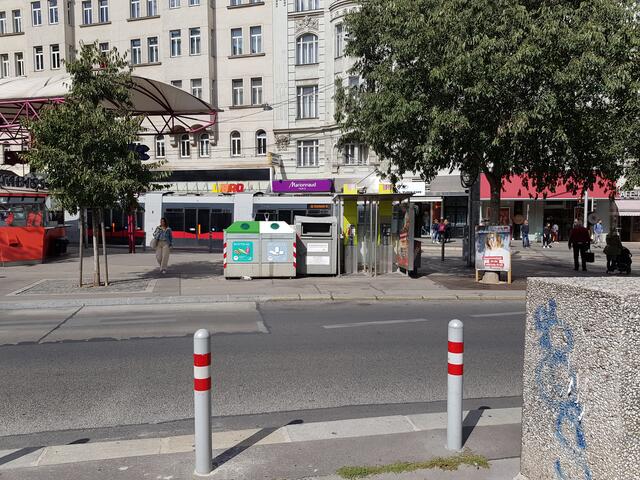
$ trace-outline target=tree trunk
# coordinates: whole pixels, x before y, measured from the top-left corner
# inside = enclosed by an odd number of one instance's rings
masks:
[[[92,209],[92,226],[93,248],[94,271],[93,274],[93,283],[94,287],[100,287],[100,273],[99,250],[99,241],[98,236],[99,222],[98,217],[99,213],[98,209]]]
[[[501,176],[492,173],[490,174],[486,174],[486,176],[490,186],[490,202],[489,206],[490,210],[489,223],[491,225],[498,225],[500,216],[501,193],[502,185],[502,180]]]
[[[84,247],[85,249],[89,247],[88,226],[88,209],[84,208],[83,207],[84,221]]]
[[[79,286],[82,287],[83,285],[83,268],[84,246],[84,240],[85,230],[84,226],[85,224],[84,209],[80,207],[79,216],[79,269]]]
[[[102,239],[103,250],[104,264],[104,270],[105,286],[109,285],[108,267],[107,256],[107,250],[106,239],[104,219],[104,209],[100,209],[100,219]]]

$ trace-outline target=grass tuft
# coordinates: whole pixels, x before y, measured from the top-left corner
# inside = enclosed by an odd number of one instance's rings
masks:
[[[451,471],[456,470],[462,465],[468,465],[480,468],[489,468],[489,463],[485,457],[468,452],[464,452],[457,455],[449,457],[437,457],[424,462],[400,462],[386,465],[370,466],[346,466],[339,469],[336,473],[343,478],[349,480],[353,480],[386,473],[393,473],[397,474],[407,472],[426,469],[438,469]]]

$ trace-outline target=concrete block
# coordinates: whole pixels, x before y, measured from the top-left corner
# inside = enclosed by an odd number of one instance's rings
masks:
[[[625,480],[640,477],[640,331],[640,278],[529,278],[527,294],[527,318],[524,366],[521,475],[530,480],[569,479],[592,480]]]

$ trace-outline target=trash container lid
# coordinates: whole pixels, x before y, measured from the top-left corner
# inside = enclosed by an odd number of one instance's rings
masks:
[[[231,224],[225,231],[226,233],[243,234],[255,234],[260,233],[260,229],[259,222],[255,221],[238,221]]]
[[[276,233],[287,234],[295,232],[294,228],[285,222],[283,221],[260,221],[260,233]]]

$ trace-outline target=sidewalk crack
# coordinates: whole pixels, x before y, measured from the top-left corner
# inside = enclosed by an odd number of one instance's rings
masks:
[[[84,308],[84,305],[82,305],[70,315],[52,329],[40,338],[36,343],[40,344],[43,340],[56,330],[66,323],[69,320],[75,316],[80,310]]]

